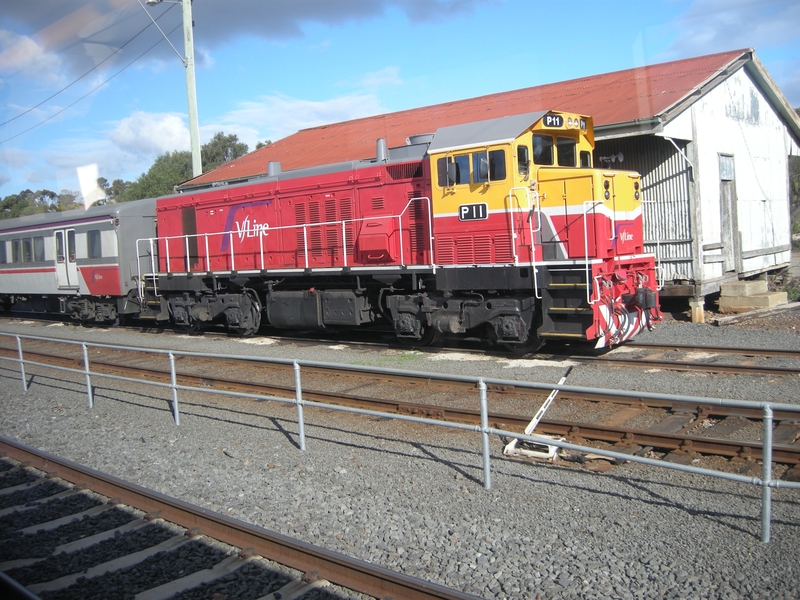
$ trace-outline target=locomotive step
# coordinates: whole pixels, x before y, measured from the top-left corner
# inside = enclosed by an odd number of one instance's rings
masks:
[[[548,307],[546,311],[553,313],[564,313],[576,315],[593,315],[593,309],[584,307]]]
[[[573,333],[553,331],[549,331],[545,332],[539,331],[538,333],[538,337],[555,338],[586,339],[585,335],[580,333]]]

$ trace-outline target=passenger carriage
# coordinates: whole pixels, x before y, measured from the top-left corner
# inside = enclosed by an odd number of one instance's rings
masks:
[[[94,206],[87,209],[33,215],[9,220],[0,220],[0,302],[8,310],[60,313],[85,322],[117,323],[122,315],[139,313],[138,302],[127,302],[138,298],[138,259],[135,255],[136,239],[155,236],[155,200],[149,199],[129,203]]]

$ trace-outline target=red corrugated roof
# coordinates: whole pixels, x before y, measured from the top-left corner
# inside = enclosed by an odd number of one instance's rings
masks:
[[[403,146],[410,135],[434,132],[441,127],[536,111],[553,109],[593,116],[595,127],[646,120],[662,114],[717,75],[729,65],[752,51],[745,49],[664,63],[468,99],[305,129],[201,175],[185,185],[193,185],[244,178],[266,173],[269,161],[279,161],[283,171],[374,157],[376,140],[384,137],[389,147]]]

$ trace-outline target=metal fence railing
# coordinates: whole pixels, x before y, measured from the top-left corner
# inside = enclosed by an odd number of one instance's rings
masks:
[[[19,335],[0,332],[0,337],[16,339],[17,358],[0,357],[4,361],[18,362],[24,391],[29,390],[25,366],[30,365],[74,373],[85,376],[89,409],[94,407],[92,378],[102,378],[166,388],[171,392],[171,412],[176,425],[180,425],[178,391],[230,396],[296,405],[298,428],[298,445],[302,451],[306,451],[304,408],[311,407],[476,432],[482,436],[484,487],[491,490],[491,465],[490,436],[495,435],[540,445],[548,445],[579,452],[596,454],[617,460],[633,462],[728,480],[761,487],[761,542],[770,542],[771,490],[775,488],[800,489],[800,483],[772,479],[772,442],[773,412],[777,410],[800,413],[800,405],[630,391],[592,388],[577,386],[419,372],[320,362],[156,349],[74,341],[37,336]],[[717,405],[761,410],[763,422],[763,466],[760,478],[675,463],[603,449],[588,447],[542,436],[526,434],[488,427],[487,385],[512,386],[525,389],[556,390],[578,393],[611,394],[621,397],[689,403],[693,405]],[[481,416],[481,426],[449,422],[436,419],[347,407],[306,400],[302,397],[302,367],[328,368],[387,375],[414,375],[433,380],[466,382],[476,384]],[[178,385],[175,358],[179,356],[246,361],[256,363],[289,365],[293,367],[295,398],[287,398]],[[95,372],[91,370],[88,348],[126,351],[162,355],[169,361],[170,384]],[[57,366],[25,359],[22,340],[33,340],[82,346],[84,369]]]

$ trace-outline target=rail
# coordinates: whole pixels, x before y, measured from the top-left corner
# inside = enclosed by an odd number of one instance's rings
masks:
[[[800,489],[800,483],[772,479],[772,428],[774,410],[781,410],[800,414],[800,405],[631,391],[601,389],[567,385],[450,375],[308,361],[155,349],[75,341],[0,332],[0,336],[16,340],[18,358],[4,357],[0,359],[18,363],[24,392],[29,391],[25,365],[32,365],[81,375],[85,378],[89,409],[94,407],[92,379],[97,377],[169,389],[171,393],[171,413],[176,426],[180,426],[179,391],[230,396],[295,405],[297,411],[299,446],[302,451],[306,451],[304,408],[316,408],[411,422],[479,433],[481,438],[485,490],[491,489],[491,455],[488,436],[494,435],[536,444],[544,444],[584,453],[592,453],[614,459],[713,477],[761,487],[761,542],[768,543],[770,539],[771,511],[771,492],[773,488]],[[549,391],[556,390],[577,393],[601,393],[640,399],[663,400],[753,409],[761,410],[763,425],[762,441],[763,463],[762,476],[758,478],[658,460],[604,449],[593,448],[536,435],[530,435],[488,427],[488,385],[505,386]],[[382,375],[414,375],[433,380],[459,381],[476,385],[481,417],[481,426],[449,422],[437,419],[369,410],[305,400],[302,389],[302,368],[334,368],[345,371],[367,372]],[[287,365],[294,369],[295,399],[177,385],[176,360],[178,356],[220,359]],[[93,372],[89,360],[88,348],[139,352],[164,356],[169,360],[171,379],[170,384]],[[22,340],[31,340],[82,346],[84,361],[84,369],[55,366],[25,359]]]
[[[352,244],[354,256],[356,235],[348,240],[346,228],[365,222],[396,221],[396,226],[391,233],[398,233],[399,256],[395,262],[401,267],[409,264],[405,246],[404,236],[409,235],[409,241],[413,239],[413,227],[420,223],[410,223],[404,228],[403,221],[414,202],[423,202],[426,222],[427,250],[430,261],[425,267],[430,268],[435,274],[436,268],[434,253],[431,201],[429,197],[415,197],[409,199],[405,207],[397,214],[273,227],[262,225],[229,231],[136,239],[137,263],[137,272],[140,300],[144,295],[145,282],[149,276],[153,278],[154,294],[158,293],[155,274],[208,273],[213,271],[211,263],[213,258],[209,246],[209,241],[220,240],[220,253],[214,256],[222,257],[226,246],[230,268],[215,270],[225,272],[235,272],[241,265],[241,259],[238,264],[235,249],[237,238],[242,244],[245,239],[258,238],[257,263],[245,269],[278,272],[312,269],[309,250],[313,252],[315,248],[309,248],[309,232],[317,228],[336,227],[341,235],[341,268],[352,267],[348,262],[348,243]],[[266,265],[264,239],[269,233],[300,231],[303,243],[297,245],[298,265],[277,267]],[[203,254],[196,251],[196,256],[192,256],[190,240],[196,240],[195,244],[199,247],[202,239]],[[322,268],[337,267],[335,259]],[[202,268],[193,267],[191,262],[194,257]],[[239,254],[252,255],[254,251],[248,250]],[[164,257],[159,256],[160,247],[164,252]],[[176,252],[175,247],[182,249],[182,253]],[[329,248],[326,244],[322,243],[322,247]],[[298,258],[302,252],[302,262]],[[161,264],[163,258],[164,271]]]
[[[94,470],[73,462],[0,436],[0,450],[19,461],[75,484],[84,486],[99,494],[134,507],[146,513],[157,513],[160,518],[249,552],[309,574],[315,572],[328,581],[379,598],[406,598],[414,600],[479,600],[476,596],[406,575],[299,540],[243,522],[225,515],[216,514],[206,509]],[[7,577],[4,585],[0,580],[0,594],[11,591],[15,599],[36,600],[40,599]],[[145,591],[146,597],[165,597]],[[281,598],[277,592],[265,598]],[[287,594],[288,599],[300,596]]]

